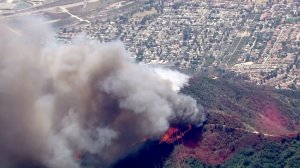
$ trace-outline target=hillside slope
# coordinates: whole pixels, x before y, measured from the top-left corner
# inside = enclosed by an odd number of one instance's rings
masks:
[[[191,132],[179,141],[174,150],[169,159],[165,162],[164,167],[296,167],[300,167],[300,122],[300,91],[277,90],[270,88],[253,85],[241,82],[224,80],[218,80],[202,77],[195,77],[190,80],[190,85],[184,88],[182,92],[193,97],[206,108],[208,114],[208,118],[207,122],[201,131],[197,131]]]

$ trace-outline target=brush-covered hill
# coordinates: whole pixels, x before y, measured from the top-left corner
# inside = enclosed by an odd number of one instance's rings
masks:
[[[213,79],[205,77],[195,77],[190,80],[189,85],[181,90],[184,93],[190,95],[205,107],[208,114],[207,122],[201,131],[194,130],[188,134],[175,147],[173,152],[164,164],[164,168],[175,167],[197,168],[206,167],[226,167],[230,168],[239,167],[272,168],[279,167],[296,168],[300,167],[300,91],[278,90],[268,87],[252,85],[244,82],[219,79]]]

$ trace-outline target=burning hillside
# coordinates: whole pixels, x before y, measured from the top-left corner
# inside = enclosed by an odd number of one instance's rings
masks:
[[[163,136],[160,141],[160,143],[165,143],[172,144],[176,142],[176,141],[180,141],[185,135],[187,133],[192,130],[192,125],[188,125],[187,128],[177,127],[174,126],[169,128]]]
[[[171,126],[165,133],[160,142],[156,142],[156,146],[151,149],[162,149],[159,145],[169,145],[173,147],[171,152],[166,156],[160,156],[161,151],[152,150],[148,148],[148,155],[139,154],[135,157],[131,157],[127,163],[135,163],[144,158],[154,155],[160,158],[147,163],[153,167],[163,167],[167,168],[176,167],[223,167],[221,168],[242,167],[299,167],[300,147],[300,132],[299,121],[300,113],[299,109],[300,99],[299,92],[295,91],[279,90],[274,90],[270,88],[259,87],[243,83],[235,82],[231,82],[224,80],[214,80],[203,77],[194,77],[187,86],[181,92],[191,95],[206,107],[208,112],[208,116],[205,124],[201,127],[189,127]],[[121,164],[120,162],[121,167],[125,168],[127,164]],[[137,167],[142,167],[146,165],[141,163]]]
[[[195,99],[206,107],[208,112],[207,122],[201,130],[194,132],[192,137],[183,136],[183,145],[178,145],[166,162],[164,167],[183,167],[195,164],[199,167],[206,165],[213,167],[233,167],[236,165],[243,167],[258,167],[269,164],[276,168],[276,165],[295,165],[300,155],[300,153],[294,152],[294,148],[300,148],[300,126],[299,122],[300,116],[300,95],[298,91],[276,90],[269,88],[260,87],[240,82],[233,82],[225,80],[215,80],[204,77],[194,77],[190,82],[189,86],[185,87],[182,92],[193,96]],[[243,159],[240,152],[250,148],[254,150],[251,154],[253,157],[253,162]],[[282,155],[282,158],[273,158],[272,153],[276,153],[278,155]],[[269,149],[268,144],[276,145],[275,149]],[[266,149],[272,151],[266,155]],[[245,158],[250,157],[250,154],[245,154]],[[263,159],[258,162],[256,157]],[[294,161],[288,162],[288,158]],[[265,161],[270,160],[271,164]],[[288,156],[284,155],[288,152]]]

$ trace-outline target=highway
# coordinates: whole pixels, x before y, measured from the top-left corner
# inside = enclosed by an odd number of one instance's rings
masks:
[[[79,6],[83,6],[84,7],[87,3],[91,3],[99,1],[102,1],[100,0],[92,0],[84,1],[84,0],[80,2],[73,3],[62,5],[53,6],[40,9],[32,10],[33,11],[28,11],[24,12],[20,11],[14,14],[3,16],[0,15],[0,19],[4,19],[5,20],[21,16],[32,15],[43,12],[51,11],[52,10],[56,10],[58,7],[66,9],[66,8],[70,8]]]

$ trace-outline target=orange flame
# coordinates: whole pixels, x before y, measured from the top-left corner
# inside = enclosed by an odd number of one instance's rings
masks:
[[[183,131],[176,127],[170,127],[163,136],[160,141],[160,145],[162,143],[167,143],[169,144],[174,143],[174,142],[179,140],[180,139],[188,132],[193,128],[191,127],[193,126],[189,125],[187,130]]]

